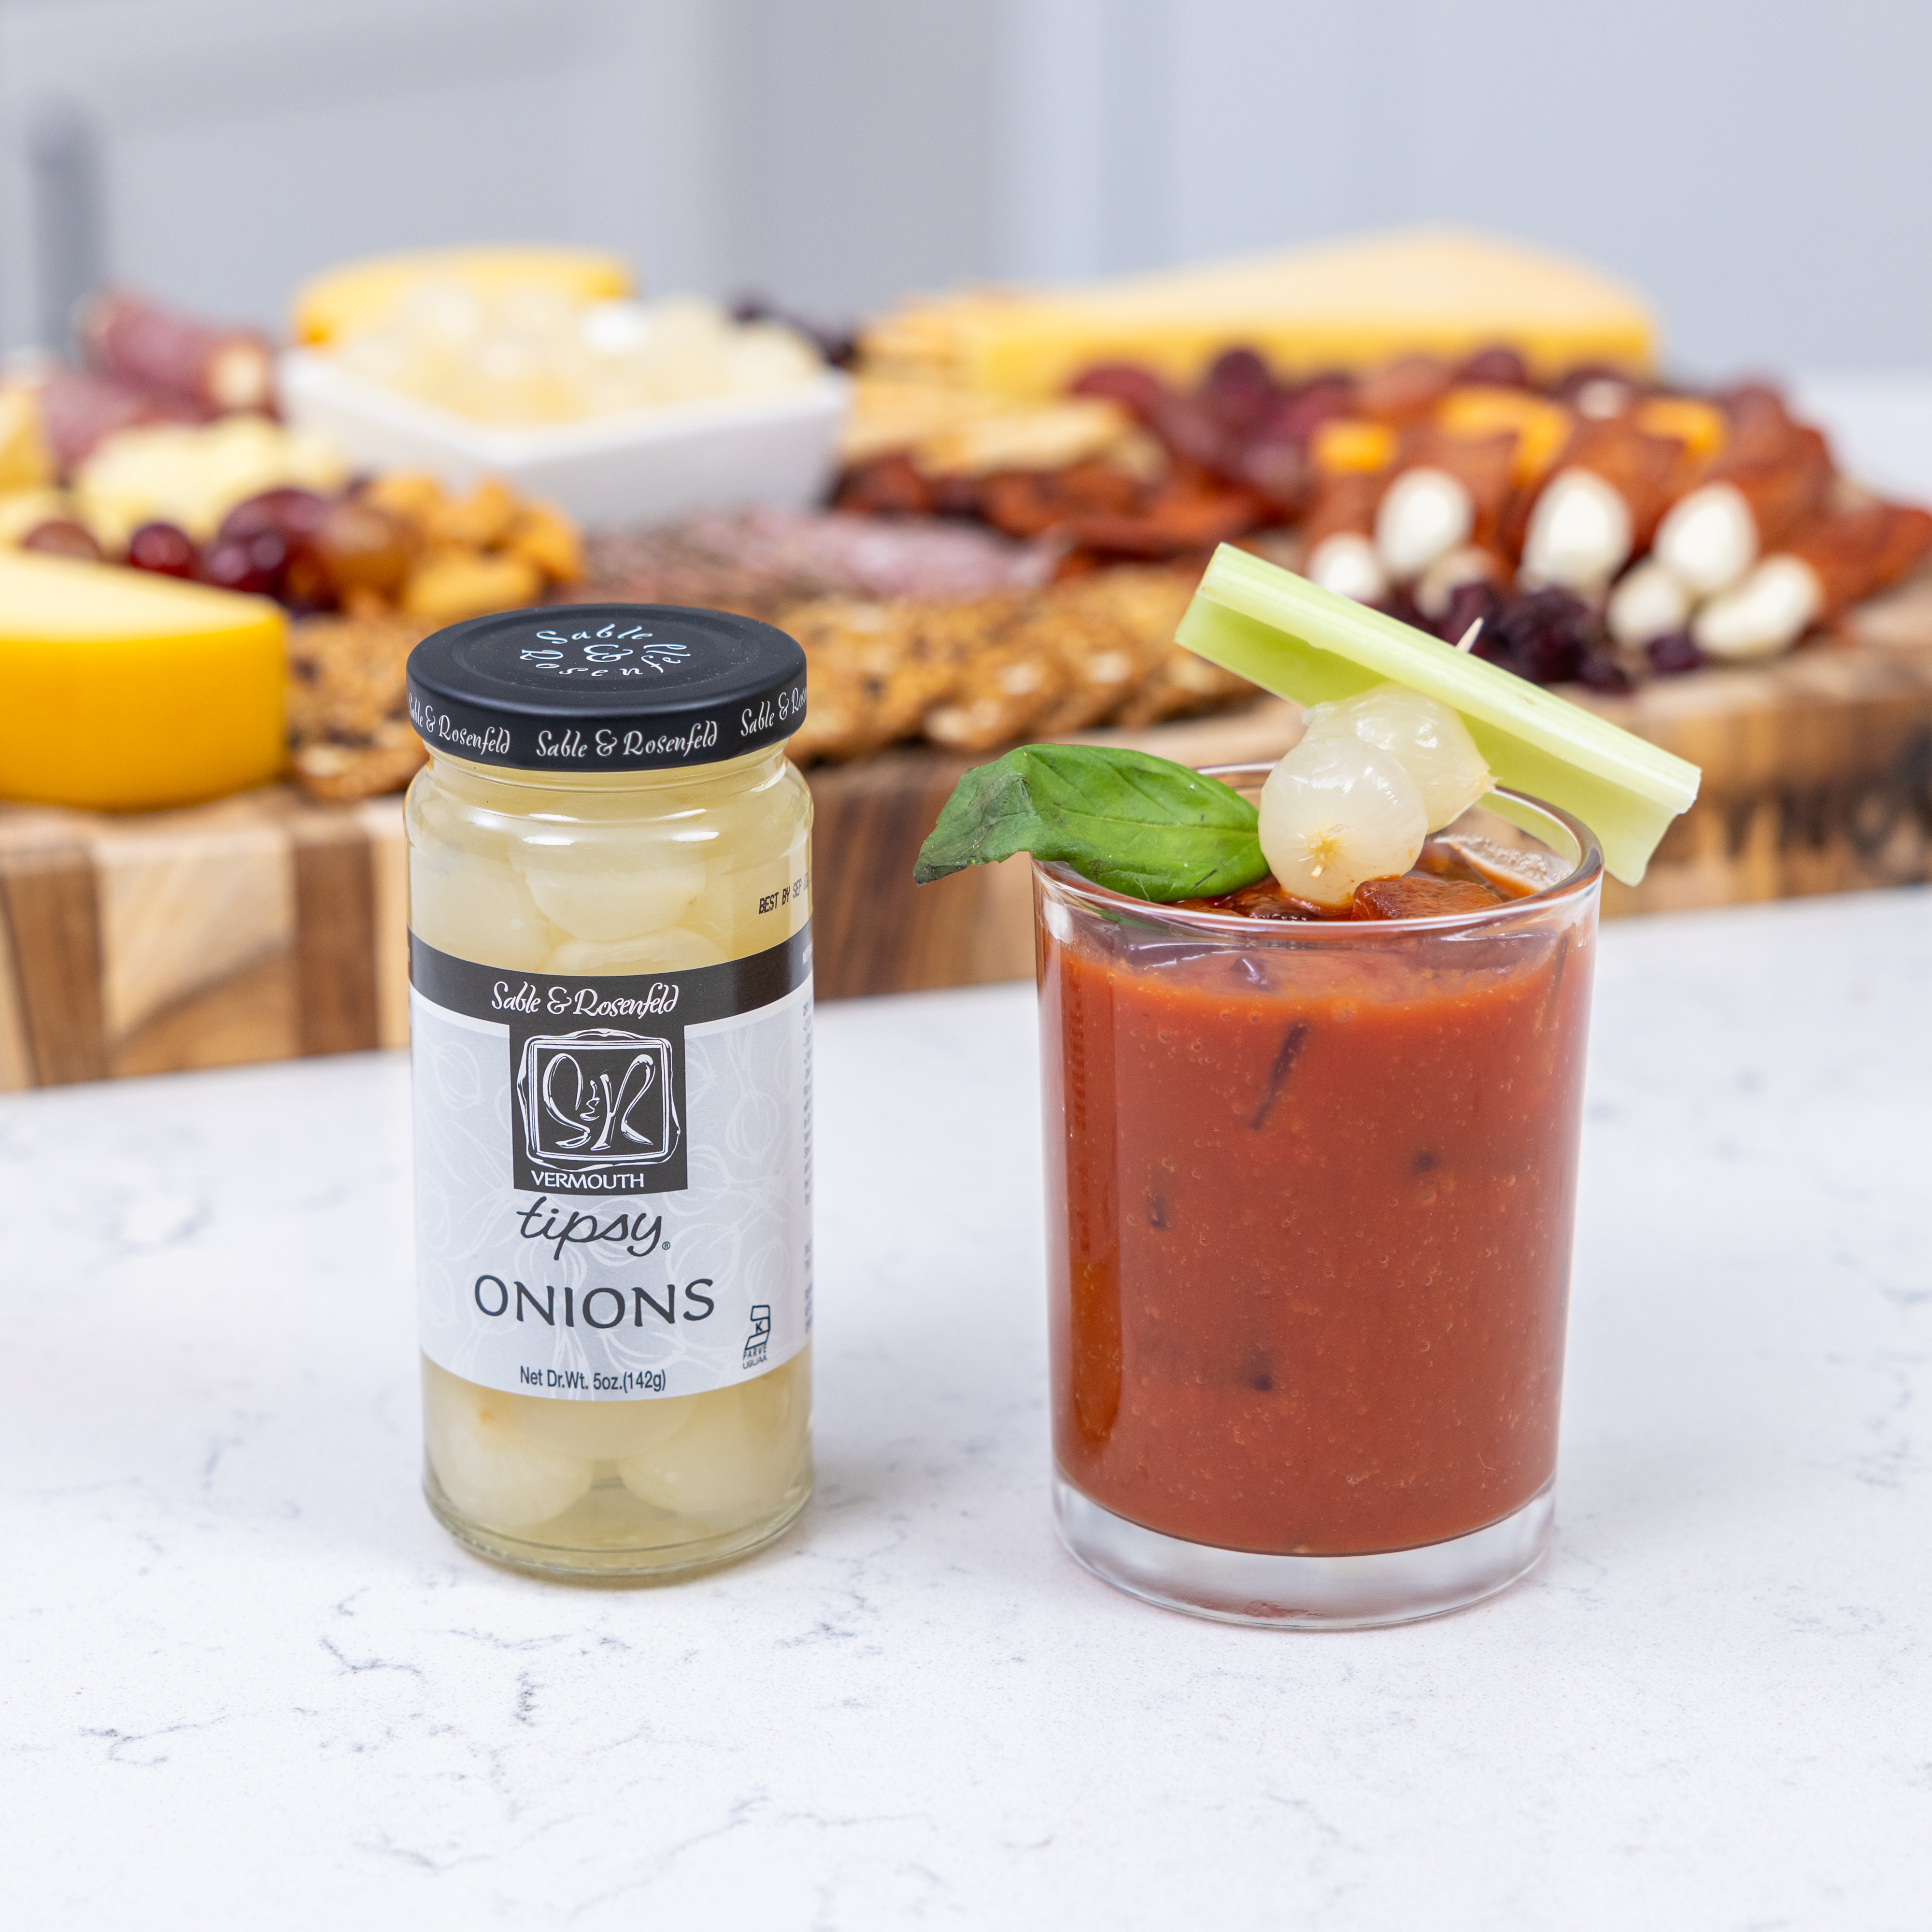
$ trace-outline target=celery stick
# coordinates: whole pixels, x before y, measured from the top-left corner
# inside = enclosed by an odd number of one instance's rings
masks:
[[[1447,704],[1462,716],[1497,782],[1564,809],[1588,825],[1601,844],[1608,872],[1628,885],[1638,884],[1669,823],[1694,802],[1701,776],[1699,768],[1503,669],[1229,545],[1218,550],[1176,634],[1181,644],[1277,695],[1305,706],[1348,696],[1385,680],[1398,682]]]

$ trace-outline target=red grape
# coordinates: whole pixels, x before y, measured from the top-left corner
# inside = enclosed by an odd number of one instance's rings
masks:
[[[1231,474],[1238,460],[1240,439],[1230,434],[1218,413],[1199,395],[1169,395],[1162,398],[1152,417],[1150,427],[1174,457],[1220,474]]]
[[[196,545],[186,533],[174,524],[163,521],[152,521],[140,525],[130,536],[124,560],[128,566],[181,579],[194,577],[200,560]]]
[[[1140,364],[1123,362],[1100,364],[1084,371],[1069,386],[1070,394],[1112,400],[1142,423],[1150,421],[1168,390],[1159,375]]]
[[[97,541],[86,527],[72,520],[57,518],[43,522],[30,530],[21,541],[20,548],[24,550],[81,560],[100,561],[102,553]]]
[[[1266,499],[1270,506],[1286,517],[1298,514],[1305,508],[1314,485],[1313,470],[1304,444],[1270,437],[1251,442],[1240,459],[1240,477]]]
[[[1232,432],[1240,436],[1250,434],[1269,415],[1280,394],[1267,364],[1258,353],[1247,347],[1236,347],[1220,355],[1207,373],[1200,392],[1202,398]]]
[[[1385,363],[1362,379],[1357,387],[1356,405],[1363,414],[1396,424],[1412,424],[1430,414],[1453,380],[1450,368],[1435,356],[1413,353]]]
[[[264,491],[248,499],[229,512],[218,533],[220,538],[248,538],[262,530],[273,530],[290,541],[312,536],[332,508],[328,500],[313,491],[290,485]]]
[[[1457,380],[1463,383],[1517,388],[1528,387],[1529,378],[1524,358],[1514,347],[1496,344],[1472,354],[1458,371]]]
[[[1352,413],[1354,384],[1346,377],[1322,377],[1309,382],[1280,404],[1267,428],[1269,437],[1299,442],[1308,442],[1322,422]]]
[[[202,580],[218,587],[255,594],[273,595],[289,556],[286,539],[277,530],[260,529],[249,536],[218,538],[204,554],[200,572]]]
[[[1574,675],[1586,687],[1602,693],[1625,693],[1632,688],[1629,676],[1608,651],[1600,648],[1586,648],[1578,661]]]
[[[1658,675],[1675,675],[1694,670],[1703,662],[1702,654],[1688,632],[1681,631],[1652,638],[1644,646],[1653,670]]]

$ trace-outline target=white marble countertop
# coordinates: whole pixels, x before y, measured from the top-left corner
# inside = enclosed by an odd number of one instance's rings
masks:
[[[376,1056],[38,1093],[0,1102],[5,1364],[0,1783],[8,1916],[35,1926],[1052,1927],[1593,1928],[1922,1928],[1932,1888],[1932,896],[1918,892],[1621,925],[1606,932],[1598,998],[1556,1552],[1528,1582],[1472,1612],[1392,1632],[1312,1636],[1227,1628],[1150,1610],[1093,1582],[1059,1552],[1049,1526],[1031,995],[1018,987],[821,1010],[818,1498],[794,1534],[740,1569],[656,1591],[574,1590],[494,1570],[448,1541],[418,1499],[403,1062]]]

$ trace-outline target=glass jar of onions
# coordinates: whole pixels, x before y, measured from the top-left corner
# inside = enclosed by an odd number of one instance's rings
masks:
[[[431,754],[407,798],[418,1256],[428,1501],[458,1538],[502,1562],[555,1574],[646,1578],[715,1564],[764,1544],[794,1519],[810,1492],[811,1034],[809,794],[782,746],[805,715],[805,657],[795,641],[769,626],[730,614],[651,606],[598,605],[503,614],[452,626],[417,646],[408,667],[412,720]]]

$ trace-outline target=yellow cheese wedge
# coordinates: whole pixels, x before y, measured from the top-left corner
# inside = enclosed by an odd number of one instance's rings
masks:
[[[1084,368],[1108,359],[1139,361],[1175,382],[1192,382],[1219,352],[1236,344],[1255,347],[1284,376],[1372,368],[1404,352],[1429,352],[1455,358],[1498,342],[1516,346],[1540,376],[1598,361],[1643,371],[1653,365],[1657,347],[1654,319],[1639,297],[1598,270],[1501,238],[1445,229],[1369,236],[1302,249],[1273,252],[1076,288],[1036,292],[978,292],[914,304],[876,323],[865,337],[867,366],[1024,400],[1053,396]]]
[[[428,250],[368,258],[333,268],[312,278],[297,290],[291,308],[291,333],[298,344],[324,344],[384,322],[400,298],[422,284],[453,282],[479,295],[496,295],[523,288],[550,291],[575,302],[621,298],[633,292],[634,278],[622,259],[612,254],[562,247],[507,245]]]
[[[88,808],[128,811],[192,802],[265,782],[276,776],[284,762],[285,620],[273,602],[116,567],[27,554],[0,554],[0,797]]]

